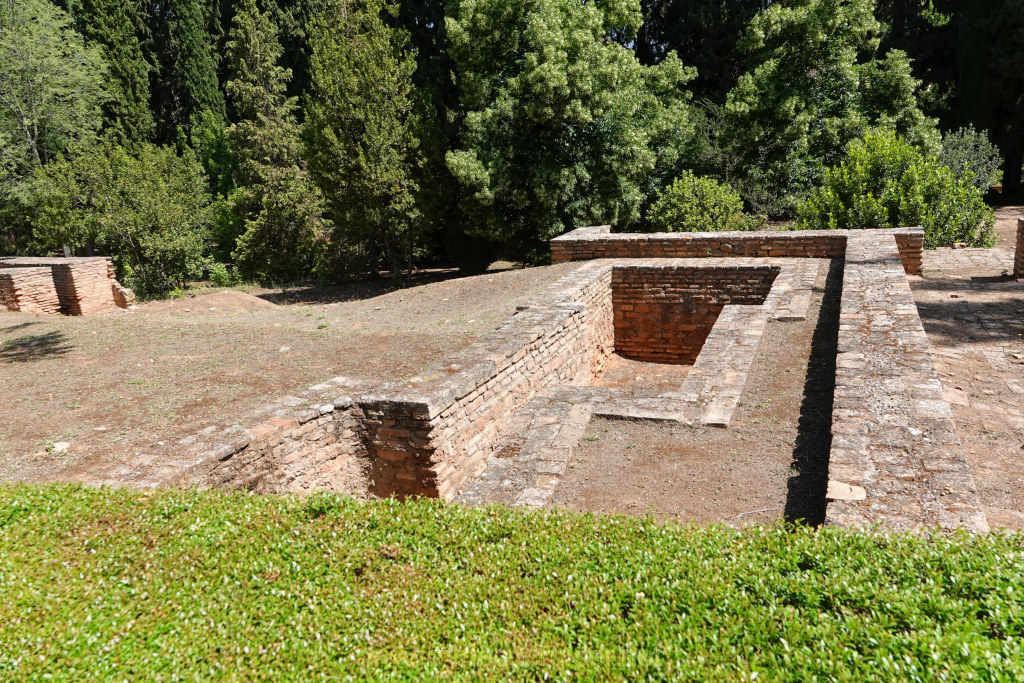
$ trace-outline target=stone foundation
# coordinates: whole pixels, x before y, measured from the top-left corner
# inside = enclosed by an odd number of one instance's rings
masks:
[[[841,259],[844,264],[827,507],[827,523],[859,527],[964,529],[982,532],[987,526],[905,275],[920,270],[922,230],[613,235],[595,227],[556,239],[558,259],[617,255],[585,263],[487,337],[456,354],[441,368],[403,382],[369,388],[338,378],[253,413],[249,427],[212,428],[182,442],[188,451],[138,479],[163,482],[173,472],[182,483],[240,486],[263,491],[306,491],[323,488],[370,496],[432,496],[472,503],[502,502],[539,506],[547,501],[592,415],[729,427],[766,324],[804,318],[821,259]],[[677,391],[627,394],[593,384],[615,352],[661,362],[693,362]],[[665,256],[700,252],[686,259]]]
[[[869,528],[875,525],[902,530],[933,527],[982,531],[988,529],[973,478],[937,374],[928,341],[893,241],[860,234],[851,237],[846,256],[839,332],[829,476],[834,497],[827,507],[827,522],[841,526]]]
[[[111,260],[105,257],[50,258],[32,257],[0,257],[0,269],[28,269],[38,274],[41,269],[47,269],[51,281],[48,286],[39,282],[33,287],[42,290],[51,287],[55,291],[59,305],[57,310],[41,310],[7,306],[11,310],[29,312],[62,313],[66,315],[86,315],[114,311],[117,307],[125,308],[134,301],[134,294],[115,280]]]

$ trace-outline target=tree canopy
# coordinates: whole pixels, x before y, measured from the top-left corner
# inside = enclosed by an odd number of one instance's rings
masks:
[[[1019,192],[1024,155],[1024,4],[1016,0],[601,0],[0,0],[0,253],[32,253],[65,247],[106,250],[123,264],[144,262],[125,251],[129,242],[84,229],[83,205],[55,200],[54,187],[101,187],[109,197],[140,198],[142,168],[184,192],[196,178],[201,203],[152,191],[177,216],[189,206],[200,219],[189,221],[187,271],[226,273],[232,262],[244,278],[278,282],[450,264],[477,273],[497,258],[543,264],[551,237],[587,224],[612,224],[617,231],[701,225],[707,201],[723,199],[715,223],[755,226],[767,215],[788,220],[850,160],[854,146],[890,134],[971,187],[941,182],[914,185],[922,192],[941,188],[961,215],[969,215],[999,174],[1007,197]],[[163,222],[133,222],[139,231],[167,235]],[[144,282],[155,293],[188,274]],[[106,176],[87,165],[108,163]]]
[[[653,179],[670,172],[679,163],[689,124],[684,86],[694,75],[673,55],[654,66],[643,66],[632,51],[609,38],[614,29],[633,35],[642,21],[637,4],[625,0],[582,4],[573,0],[533,1],[476,0],[456,3],[446,21],[465,120],[459,145],[447,154],[448,167],[459,183],[459,199],[470,234],[511,245],[516,254],[538,253],[542,242],[573,227],[601,221],[625,227],[638,221]]]

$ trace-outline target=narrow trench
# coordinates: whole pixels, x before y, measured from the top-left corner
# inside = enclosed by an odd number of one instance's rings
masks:
[[[786,520],[815,526],[823,524],[825,517],[829,459],[832,440],[832,420],[844,263],[844,259],[838,258],[831,261],[817,321],[813,335],[800,412],[796,445],[793,452],[793,466],[797,473],[787,481],[787,498],[784,514]]]

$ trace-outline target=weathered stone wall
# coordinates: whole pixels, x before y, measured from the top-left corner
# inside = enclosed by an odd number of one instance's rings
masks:
[[[44,257],[0,257],[0,268],[48,268],[60,303],[59,312],[69,315],[85,315],[112,311],[119,305],[126,308],[134,299],[134,295],[114,280],[112,264],[107,257],[48,258]]]
[[[611,297],[611,267],[606,265],[584,268],[556,284],[548,303],[522,309],[491,336],[458,354],[452,363],[431,374],[391,388],[381,397],[364,396],[358,401],[364,412],[365,445],[372,462],[370,493],[378,495],[416,495],[449,497],[466,478],[476,475],[507,428],[510,416],[545,386],[588,384],[599,374],[614,348]]]
[[[27,268],[0,268],[0,306],[10,311],[19,311],[29,313],[55,314],[61,311],[60,303],[50,268],[43,267]]]
[[[607,258],[688,258],[744,256],[753,257],[830,258],[840,257],[845,253],[847,236],[858,231],[770,231],[736,232],[621,234],[611,233],[609,225],[581,228],[551,240],[552,259],[554,263]],[[896,235],[901,257],[907,274],[920,274],[923,250],[923,230],[919,228],[901,228],[894,230],[872,230],[873,235]]]
[[[728,304],[760,305],[764,302],[780,269],[776,267],[720,266],[712,267],[687,266],[683,267],[628,266],[612,268],[612,288],[616,353],[637,360],[664,363],[693,364],[723,309]]]
[[[935,370],[929,344],[892,238],[870,234],[850,236],[846,257],[841,307],[829,476],[830,499],[826,522],[843,526],[868,528],[874,525],[903,530],[930,527],[981,531],[987,528],[974,483],[938,374]]]
[[[317,406],[298,409],[287,415],[275,417],[255,426],[221,437],[224,442],[213,451],[200,454],[201,466],[189,476],[207,485],[239,487],[260,492],[308,492],[314,490],[342,491],[354,495],[366,494],[369,462],[358,435],[361,414],[348,397]]]
[[[1024,276],[1024,218],[1018,218],[1017,223],[1016,243],[1015,247],[1014,270],[1014,276],[1019,278]]]

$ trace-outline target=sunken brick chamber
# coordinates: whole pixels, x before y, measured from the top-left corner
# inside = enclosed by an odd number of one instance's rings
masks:
[[[725,305],[763,305],[780,270],[776,267],[720,266],[714,267],[693,267],[616,266],[612,271],[612,294],[614,317],[614,343],[616,353],[630,359],[649,362],[689,365],[694,363]]]
[[[556,283],[546,296],[515,314],[491,335],[456,353],[446,364],[426,374],[336,403],[333,413],[301,415],[294,423],[282,418],[254,430],[242,450],[213,449],[204,483],[246,482],[246,486],[276,490],[305,490],[326,485],[383,497],[416,495],[451,498],[480,472],[514,425],[515,415],[542,391],[570,387],[590,387],[599,379],[614,353],[649,362],[693,364],[724,307],[739,303],[757,307],[765,301],[780,270],[779,266],[649,264],[592,262]],[[736,344],[725,329],[715,356]],[[312,426],[323,422],[327,431]]]

